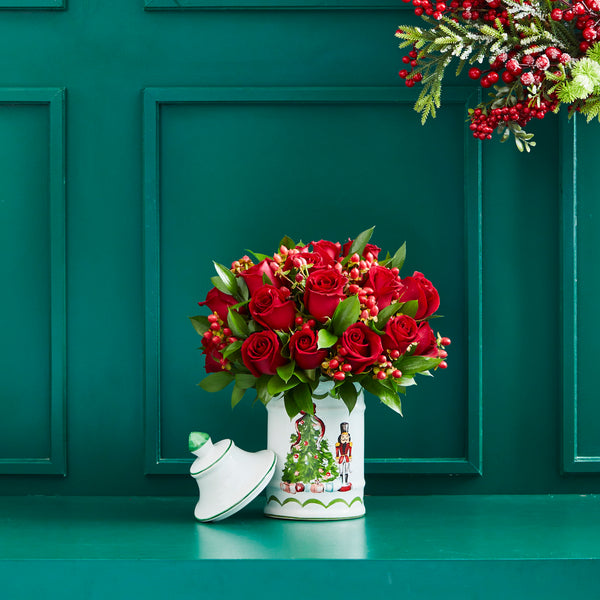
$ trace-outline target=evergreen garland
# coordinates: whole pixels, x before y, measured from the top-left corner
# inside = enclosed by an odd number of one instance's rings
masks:
[[[542,119],[549,112],[558,112],[563,105],[567,105],[570,117],[575,111],[585,115],[588,121],[600,117],[600,35],[600,0],[573,1],[559,0],[450,0],[412,0],[416,14],[426,23],[425,27],[402,25],[396,32],[400,48],[411,48],[402,61],[411,69],[404,68],[399,73],[409,88],[420,82],[423,86],[414,107],[424,124],[430,115],[433,119],[441,105],[442,85],[447,68],[453,60],[457,60],[456,75],[460,74],[465,66],[470,65],[469,77],[480,82],[482,87],[490,90],[489,97],[469,111],[470,128],[477,139],[490,139],[495,130],[504,142],[512,133],[519,150],[529,151],[535,143],[523,127],[533,118]]]

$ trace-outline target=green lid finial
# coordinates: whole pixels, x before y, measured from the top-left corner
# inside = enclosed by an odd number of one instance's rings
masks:
[[[191,432],[189,436],[189,451],[194,452],[201,448],[210,438],[209,434],[202,432]]]

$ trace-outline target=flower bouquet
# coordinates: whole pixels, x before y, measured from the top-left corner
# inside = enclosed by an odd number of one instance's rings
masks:
[[[395,35],[402,40],[400,48],[411,47],[403,62],[407,66],[398,72],[409,88],[420,82],[424,85],[415,106],[424,123],[429,115],[434,117],[440,105],[442,83],[446,67],[457,58],[457,76],[466,65],[472,65],[468,72],[470,78],[478,81],[483,89],[491,89],[488,98],[469,110],[470,128],[477,139],[490,139],[496,130],[504,142],[512,133],[519,151],[531,149],[533,135],[522,128],[533,118],[543,119],[548,112],[558,112],[561,106],[566,105],[570,115],[580,111],[589,121],[600,116],[600,26],[600,0],[402,0],[413,4],[415,14],[424,20],[426,27],[400,26]]]
[[[211,315],[190,317],[195,329],[201,336],[207,376],[199,385],[208,392],[215,392],[233,383],[231,402],[234,407],[249,389],[254,388],[258,397],[265,405],[274,397],[283,395],[286,413],[292,418],[299,413],[314,414],[313,395],[320,383],[330,382],[332,395],[345,403],[350,412],[354,407],[360,386],[379,397],[383,403],[401,414],[400,394],[415,383],[415,374],[431,375],[431,369],[446,368],[448,338],[434,334],[429,322],[440,305],[438,291],[419,271],[403,279],[399,274],[405,260],[405,244],[392,256],[379,260],[380,248],[370,243],[372,228],[343,244],[324,240],[296,244],[287,236],[282,240],[278,251],[272,255],[254,254],[256,263],[247,255],[233,262],[230,268],[214,262],[217,275],[211,279],[214,286],[200,305],[209,307]]]

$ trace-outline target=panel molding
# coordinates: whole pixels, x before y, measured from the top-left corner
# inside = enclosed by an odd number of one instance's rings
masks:
[[[66,0],[0,0],[0,10],[25,10],[40,9],[47,10],[49,9],[62,10],[66,9]]]
[[[365,0],[275,0],[269,3],[264,0],[145,0],[145,10],[192,10],[235,9],[260,9],[264,10],[283,9],[321,9],[325,10],[340,9],[353,9],[372,10],[376,9],[391,10],[409,10],[413,8],[411,4],[400,3],[396,0],[377,0],[371,4]]]
[[[0,458],[0,474],[25,475],[37,474],[66,476],[67,449],[66,438],[66,245],[66,230],[65,181],[66,172],[65,149],[65,102],[66,90],[62,88],[0,88],[0,105],[11,105],[42,104],[49,108],[49,174],[50,292],[50,456],[38,458]]]
[[[183,474],[188,472],[192,460],[185,458],[164,458],[161,451],[160,351],[160,207],[159,118],[161,105],[217,103],[330,104],[362,104],[413,105],[418,94],[413,90],[396,87],[297,87],[251,88],[245,87],[195,88],[148,88],[143,91],[144,210],[145,332],[145,474]],[[482,471],[482,227],[481,143],[473,139],[469,129],[465,127],[463,150],[465,163],[464,186],[467,327],[468,389],[466,423],[465,456],[432,458],[366,458],[365,471],[370,473],[443,474],[467,474],[480,475]],[[466,109],[480,92],[468,87],[453,87],[446,90],[444,98],[445,104],[459,104]]]
[[[578,213],[577,190],[578,169],[577,154],[577,115],[568,120],[567,114],[561,114],[560,128],[561,170],[561,187],[560,191],[562,223],[561,234],[561,286],[562,338],[562,454],[561,468],[564,473],[600,473],[600,456],[581,456],[578,451],[578,302],[578,231],[577,227]]]

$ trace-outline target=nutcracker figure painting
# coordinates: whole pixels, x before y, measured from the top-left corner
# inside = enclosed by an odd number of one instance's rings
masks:
[[[352,483],[348,481],[352,456],[352,446],[351,437],[349,431],[349,424],[345,421],[340,424],[340,433],[336,446],[336,459],[338,463],[341,482],[340,492],[349,491],[352,487]]]

